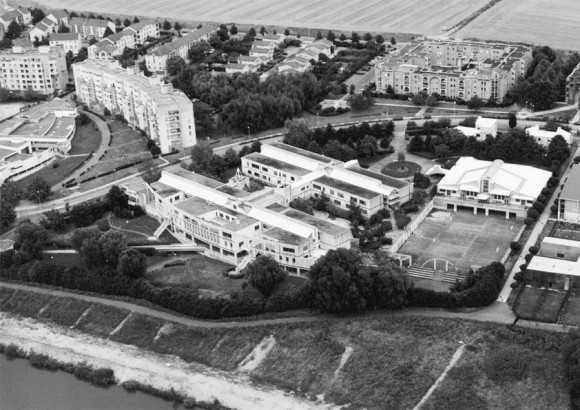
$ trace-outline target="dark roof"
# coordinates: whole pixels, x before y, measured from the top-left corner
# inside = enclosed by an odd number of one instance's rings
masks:
[[[343,227],[331,222],[321,219],[309,214],[300,211],[292,208],[287,208],[287,212],[281,212],[285,215],[301,221],[315,227],[320,231],[324,233],[332,235],[336,235],[349,230],[348,228]]]
[[[309,238],[304,238],[283,229],[275,227],[263,232],[263,234],[277,240],[283,244],[286,244],[294,246],[299,246],[305,242],[309,242]]]
[[[79,38],[79,33],[73,32],[69,32],[71,33],[51,33],[49,36],[49,40],[52,41],[59,41],[74,40],[78,40]]]
[[[325,163],[330,163],[334,160],[325,156],[321,155],[302,149],[280,142],[270,142],[269,145],[300,155]]]
[[[360,197],[367,199],[371,199],[376,197],[380,195],[379,193],[345,182],[327,176],[323,176],[314,180],[313,182],[351,194]]]
[[[359,174],[378,179],[385,185],[395,188],[403,188],[411,184],[408,182],[402,181],[398,179],[369,170],[358,167],[352,167],[347,169],[354,172]]]

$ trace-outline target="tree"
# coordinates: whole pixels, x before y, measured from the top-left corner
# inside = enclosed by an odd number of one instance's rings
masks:
[[[33,179],[29,184],[26,191],[26,198],[31,201],[40,202],[45,202],[49,198],[52,193],[50,184],[43,178],[38,176]]]
[[[375,36],[375,40],[378,45],[379,43],[379,45],[384,43],[385,41],[384,37],[381,35],[379,34]]]
[[[177,31],[179,37],[181,37],[181,31],[183,27],[182,26],[179,22],[176,21],[173,26],[174,30]]]
[[[76,60],[77,64],[79,62],[85,61],[88,57],[88,51],[86,47],[82,47],[79,51]]]
[[[510,111],[508,118],[508,122],[510,129],[514,129],[517,125],[517,118],[515,113],[511,112]]]
[[[147,260],[146,256],[142,253],[135,249],[126,249],[120,254],[117,270],[120,274],[128,277],[132,279],[137,279],[143,276],[147,269]]]
[[[390,41],[391,45],[395,45],[397,43],[395,37],[393,36]]]
[[[237,153],[236,152],[233,148],[228,148],[224,154],[224,159],[226,167],[231,169],[232,168],[238,167],[241,163],[240,158],[239,158]]]
[[[333,31],[329,30],[326,35],[326,39],[330,41],[335,41],[336,37],[335,33]]]
[[[312,140],[308,145],[308,146],[306,149],[311,152],[319,154],[323,154],[322,148],[320,146],[316,141]]]
[[[361,255],[357,251],[340,248],[336,250],[331,250],[317,261],[311,268],[309,273],[310,279],[307,286],[313,302],[314,306],[323,311],[339,313],[360,312],[368,309],[381,308],[399,308],[403,306],[407,292],[411,285],[408,277],[404,274],[388,259],[382,267],[375,268],[363,266]]]
[[[372,35],[368,32],[367,32],[363,35],[363,39],[368,42],[368,41],[372,40]]]
[[[316,33],[316,37],[315,35],[316,40],[320,40],[323,39],[323,36],[321,31],[319,31]]]
[[[112,267],[117,267],[120,257],[123,252],[127,247],[126,239],[124,234],[122,232],[114,230],[109,231],[104,233],[99,239],[99,245],[100,245],[105,264]]]
[[[229,31],[231,35],[237,35],[238,33],[238,29],[236,25],[235,24],[231,24],[233,25],[231,26]]]
[[[133,23],[138,23],[141,21],[138,19],[139,18],[135,16],[133,20]]]
[[[570,149],[567,143],[561,135],[555,135],[550,142],[548,146],[548,151],[546,157],[546,163],[551,165],[554,161],[558,161],[560,165],[562,163],[567,159],[570,154]]]
[[[211,48],[210,44],[206,41],[200,41],[192,45],[188,52],[188,57],[191,63],[198,63],[204,60],[205,56],[210,52]]]
[[[251,27],[249,31],[248,32],[247,36],[252,39],[255,37],[256,37],[256,31],[254,27]]]
[[[22,28],[14,19],[8,26],[8,28],[5,33],[5,37],[12,40],[19,38],[22,32]]]
[[[425,101],[425,104],[430,107],[435,107],[438,103],[438,101],[436,97],[432,95],[431,95],[427,97]]]
[[[414,95],[412,99],[413,104],[417,106],[421,106],[425,105],[426,99],[426,97],[424,93],[418,93]]]
[[[181,70],[186,64],[184,60],[178,54],[167,59],[166,66],[167,73],[172,76],[178,74]]]
[[[16,214],[14,209],[14,205],[8,202],[4,198],[0,198],[0,227],[7,227],[11,224],[16,220]]]
[[[345,34],[343,33],[341,33],[339,37],[340,42],[341,41],[345,41],[347,38]]]
[[[122,22],[120,18],[116,18],[114,21],[114,24],[117,26],[115,27],[120,27],[122,24]]]
[[[261,142],[259,141],[255,141],[251,144],[250,149],[250,153],[256,152],[260,153],[261,151]]]
[[[260,33],[263,37],[264,34],[267,34],[267,31],[263,25],[260,29]]]
[[[359,36],[357,32],[353,31],[351,34],[351,40],[354,44],[355,43],[359,42]]]
[[[435,146],[434,152],[437,157],[442,158],[446,158],[452,155],[452,152],[448,145],[444,144],[440,144]]]
[[[376,138],[369,135],[367,135],[358,142],[357,147],[357,152],[358,156],[365,157],[373,157],[378,150],[378,144]]]
[[[151,157],[142,162],[139,170],[143,179],[146,183],[150,184],[157,181],[161,178],[161,171],[155,163],[154,159]]]
[[[481,98],[476,95],[467,101],[467,108],[471,109],[472,110],[478,110],[482,108],[485,104],[485,103]]]
[[[36,8],[35,8],[31,10],[32,24],[35,25],[46,17],[46,16],[42,9]]]
[[[206,141],[200,141],[192,147],[191,152],[191,157],[192,161],[191,165],[193,171],[198,172],[198,170],[207,171],[209,168],[210,162],[213,157],[213,149],[210,144]]]
[[[364,93],[358,94],[353,94],[349,100],[351,108],[356,111],[366,110],[367,109],[374,105],[374,100],[371,95],[368,95]]]
[[[310,142],[310,132],[307,124],[304,119],[295,119],[293,120],[287,120],[285,124],[286,134],[283,140],[284,143],[300,148],[305,149],[307,148]]]
[[[108,26],[107,26],[104,32],[103,37],[105,38],[109,36],[110,35],[114,34],[113,30]]]
[[[15,242],[18,246],[19,251],[29,257],[36,259],[42,259],[42,251],[46,241],[48,238],[48,233],[43,227],[29,222],[23,222],[17,228],[15,234]]]
[[[71,237],[71,245],[76,251],[80,253],[80,251],[85,241],[91,239],[98,239],[101,235],[101,231],[96,227],[90,227],[88,228],[82,228],[76,229],[73,233]]]
[[[45,229],[50,229],[59,232],[64,230],[66,226],[65,216],[57,210],[53,209],[43,213],[43,216],[40,223]]]
[[[418,152],[423,151],[425,150],[422,136],[420,135],[414,135],[411,139],[409,143],[409,151],[414,152]]]
[[[261,255],[247,265],[242,272],[247,279],[251,286],[257,289],[265,298],[269,298],[275,291],[287,278],[287,274],[273,258]]]
[[[121,209],[128,209],[128,197],[122,189],[116,185],[113,185],[110,189],[106,195],[106,199],[112,209],[118,208]]]
[[[313,206],[311,201],[306,199],[298,198],[294,198],[289,204],[290,207],[311,215],[313,215]]]
[[[1,200],[13,205],[16,206],[23,197],[23,193],[19,186],[14,182],[10,180],[5,180],[3,184],[0,187],[0,198]]]
[[[131,24],[131,19],[130,21],[127,17],[123,22],[123,24],[125,27],[129,27]]]

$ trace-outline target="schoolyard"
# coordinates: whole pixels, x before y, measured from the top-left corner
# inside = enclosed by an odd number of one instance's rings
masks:
[[[435,211],[425,219],[398,252],[413,256],[413,265],[421,266],[429,262],[425,267],[434,268],[433,259],[440,259],[448,261],[464,273],[472,266],[482,266],[501,259],[509,247],[510,242],[514,240],[522,226],[522,222],[517,222],[513,219],[507,220],[503,217],[492,215],[488,216],[480,215],[474,215],[468,211],[449,212]],[[436,269],[445,269],[445,263],[437,260]]]

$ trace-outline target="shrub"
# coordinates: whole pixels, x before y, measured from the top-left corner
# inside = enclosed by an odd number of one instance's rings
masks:
[[[528,218],[535,220],[539,217],[540,213],[535,207],[533,208],[529,208],[527,212]]]
[[[539,251],[539,248],[535,246],[531,246],[529,249],[529,251],[532,255],[536,255]]]
[[[514,241],[510,243],[510,247],[512,251],[517,252],[521,250],[522,249],[522,245],[519,243]]]

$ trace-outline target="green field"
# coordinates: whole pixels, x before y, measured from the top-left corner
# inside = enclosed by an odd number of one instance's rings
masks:
[[[513,308],[514,313],[520,318],[523,319],[551,323],[556,323],[559,313],[566,297],[565,293],[551,290],[534,288],[525,286],[519,295]]]

